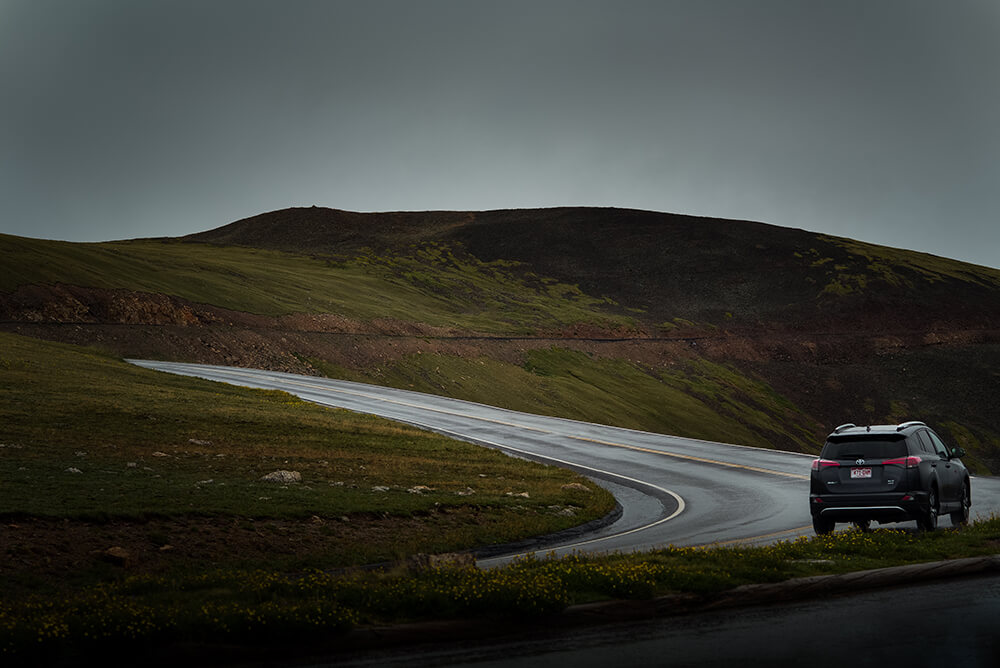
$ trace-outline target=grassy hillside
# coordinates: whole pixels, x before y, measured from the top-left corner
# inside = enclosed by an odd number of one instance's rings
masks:
[[[196,302],[273,316],[302,312],[335,313],[363,320],[386,317],[417,320],[430,325],[516,335],[589,321],[595,326],[626,328],[632,320],[602,312],[609,303],[583,295],[576,287],[540,277],[516,277],[511,263],[496,260],[485,264],[468,255],[460,258],[438,245],[411,247],[407,256],[365,254],[337,262],[277,251],[156,241],[77,245],[0,236],[0,247],[16,258],[4,287],[47,282],[165,293]],[[523,351],[507,362],[484,356],[469,358],[459,354],[403,354],[372,368],[345,369],[295,347],[290,350],[312,368],[327,374],[443,394],[531,412],[729,442],[790,449],[815,449],[815,431],[823,429],[764,384],[730,367],[706,361],[685,359],[671,368],[604,358],[558,346]]]
[[[394,559],[416,552],[452,551],[561,529],[609,513],[614,501],[587,480],[588,494],[562,487],[582,480],[567,471],[532,463],[372,417],[319,407],[280,392],[266,392],[148,371],[91,350],[0,333],[0,516],[25,524],[45,518],[74,522],[60,525],[61,540],[48,557],[55,562],[75,552],[68,541],[103,549],[100,536],[123,524],[136,533],[127,539],[136,554],[146,553],[147,565],[181,565],[194,555],[216,562],[243,561],[271,542],[257,533],[286,531],[299,526],[313,529],[313,544],[278,550],[287,559],[334,566]],[[16,531],[0,543],[6,555],[0,573],[15,580],[22,562]],[[229,546],[205,544],[202,531],[234,525],[245,525]],[[300,483],[274,484],[261,479],[275,470],[296,470],[302,475]],[[363,541],[345,540],[367,527],[371,530]],[[87,558],[82,570],[100,567],[100,559]],[[179,550],[161,554],[155,549],[171,542]],[[575,508],[562,516],[551,509]],[[421,484],[419,493],[406,491]]]
[[[0,277],[0,291],[10,293],[20,286],[57,283],[85,287],[160,293],[236,311],[273,316],[295,313],[333,313],[358,319],[391,318],[420,321],[431,325],[491,332],[520,332],[578,322],[591,322],[608,326],[628,326],[629,320],[603,312],[604,302],[584,295],[578,288],[549,279],[522,277],[511,272],[511,263],[499,261],[485,263],[469,256],[457,257],[444,248],[431,245],[410,249],[408,255],[377,255],[366,253],[341,261],[261,249],[156,241],[142,241],[90,244],[43,241],[0,234],[0,251],[6,266]]]
[[[990,399],[1000,391],[1000,271],[938,257],[761,224],[617,209],[577,209],[361,214],[314,207],[271,212],[186,238],[76,245],[0,236],[6,271],[0,274],[0,328],[36,337],[96,346],[119,355],[253,366],[350,378],[445,394],[519,409],[709,439],[815,452],[829,428],[842,422],[924,418],[967,449],[977,470],[1000,470],[1000,408]]]

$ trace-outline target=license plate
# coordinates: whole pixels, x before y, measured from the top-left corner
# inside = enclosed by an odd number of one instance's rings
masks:
[[[851,468],[851,479],[868,479],[872,477],[872,469],[869,467],[862,468]]]

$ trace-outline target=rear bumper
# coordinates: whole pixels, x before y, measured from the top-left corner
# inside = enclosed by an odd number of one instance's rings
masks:
[[[835,521],[852,521],[873,520],[881,523],[913,520],[927,513],[929,506],[927,492],[909,492],[904,494],[895,492],[889,493],[856,495],[840,494],[810,494],[810,512],[815,517]]]

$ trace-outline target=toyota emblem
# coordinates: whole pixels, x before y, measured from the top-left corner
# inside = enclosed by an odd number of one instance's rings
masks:
[[[863,459],[857,459],[856,462],[857,465],[861,465],[865,464],[865,460]]]

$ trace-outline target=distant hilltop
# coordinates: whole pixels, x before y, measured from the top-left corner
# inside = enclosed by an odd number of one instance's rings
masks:
[[[613,208],[552,208],[461,212],[451,211],[360,213],[320,207],[303,207],[261,214],[209,231],[185,236],[182,240],[348,257],[366,248],[379,252],[405,253],[411,245],[435,243],[459,249],[484,262],[501,260],[521,263],[525,271],[577,285],[587,294],[610,298],[650,325],[678,318],[732,328],[771,327],[892,330],[928,327],[932,321],[943,328],[1000,327],[1000,271],[954,260],[762,223]]]

